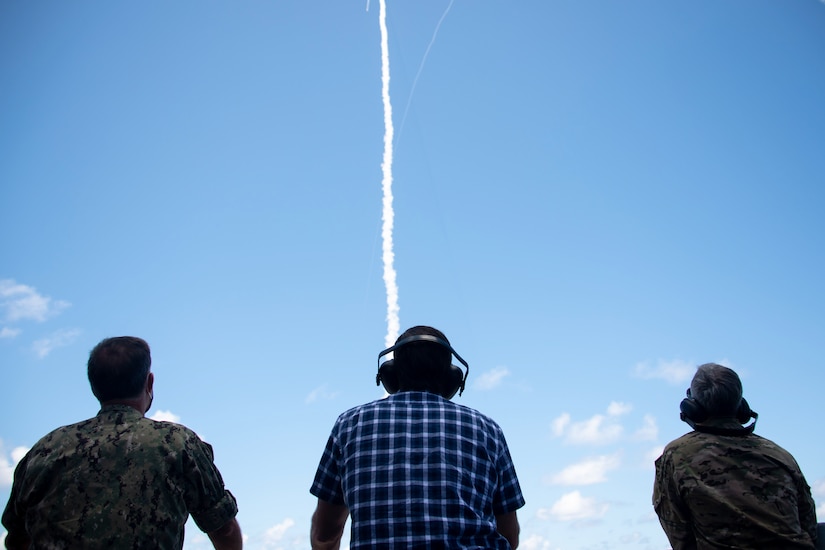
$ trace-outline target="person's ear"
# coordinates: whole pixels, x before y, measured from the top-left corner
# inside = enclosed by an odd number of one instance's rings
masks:
[[[151,395],[153,392],[154,373],[150,372],[147,377],[146,382],[146,387],[145,389],[147,393]]]

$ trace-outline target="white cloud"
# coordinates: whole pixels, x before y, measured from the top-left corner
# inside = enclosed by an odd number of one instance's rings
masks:
[[[553,432],[556,437],[564,436],[566,444],[580,444],[601,445],[611,443],[619,439],[623,433],[623,428],[618,422],[618,417],[630,410],[628,405],[614,402],[609,405],[607,415],[597,414],[587,420],[576,422],[571,422],[569,413],[564,413],[553,421]]]
[[[520,541],[519,547],[523,550],[551,550],[552,548],[550,541],[541,536],[536,534],[533,534],[528,537]]]
[[[49,336],[35,341],[32,345],[32,349],[39,359],[43,359],[52,351],[57,348],[67,346],[74,342],[81,333],[80,329],[60,329]]]
[[[585,459],[580,462],[568,466],[558,473],[551,477],[550,483],[558,485],[586,485],[607,482],[607,472],[618,468],[621,462],[619,454],[605,455]]]
[[[70,306],[69,302],[61,300],[54,301],[49,297],[41,295],[32,287],[18,283],[10,279],[1,279],[0,284],[0,308],[4,313],[4,318],[10,322],[22,320],[32,320],[41,322],[58,314],[63,310]]]
[[[17,336],[21,333],[20,329],[4,327],[0,328],[0,339],[13,338]]]
[[[15,466],[23,459],[30,449],[28,447],[18,446],[11,450],[10,455]]]
[[[541,519],[551,519],[564,522],[571,521],[591,519],[603,517],[609,508],[609,504],[599,502],[595,499],[591,497],[583,497],[579,491],[574,491],[564,495],[548,509],[544,508],[537,510],[537,516]]]
[[[607,414],[611,416],[620,416],[629,413],[633,408],[631,404],[627,404],[619,402],[611,402],[607,410]]]
[[[637,364],[634,368],[633,374],[637,377],[644,379],[660,379],[670,384],[674,385],[686,382],[691,379],[695,371],[696,366],[685,361],[679,360],[666,361],[660,360],[653,366],[645,362]]]
[[[650,449],[644,454],[643,461],[643,466],[647,469],[653,469],[655,465],[655,460],[659,458],[662,454],[664,447],[662,446],[657,446]]]
[[[567,432],[566,441],[573,444],[607,444],[618,440],[622,434],[623,430],[622,426],[602,415],[596,415],[585,421],[573,423]]]
[[[210,540],[206,534],[196,529],[190,529],[188,524],[187,526],[185,540],[185,550],[213,549],[213,547]],[[190,523],[193,523],[190,517]]]
[[[13,474],[16,466],[29,450],[29,448],[20,446],[12,449],[8,456],[3,445],[2,440],[0,440],[0,487],[11,487],[13,480]]]
[[[283,521],[266,530],[263,541],[265,547],[270,547],[279,543],[279,542],[284,536],[287,530],[296,524],[292,518],[288,518]]]
[[[180,423],[180,416],[175,414],[170,411],[162,410],[158,410],[149,418],[156,421],[164,421],[176,423]]]
[[[479,376],[474,384],[474,388],[484,391],[493,389],[501,385],[502,380],[510,374],[509,368],[504,367],[497,367]]]
[[[305,404],[310,404],[320,400],[331,400],[338,396],[338,392],[330,391],[327,385],[323,385],[314,389],[309,393],[305,399]]]
[[[643,419],[643,424],[634,434],[633,438],[637,441],[655,441],[658,437],[658,428],[655,419],[652,415],[645,415]]]
[[[554,436],[559,437],[563,435],[567,427],[570,423],[571,417],[569,413],[564,413],[554,420],[552,424],[552,429]]]

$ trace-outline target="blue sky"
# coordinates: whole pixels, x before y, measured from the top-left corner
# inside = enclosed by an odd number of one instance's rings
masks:
[[[387,24],[393,140],[393,246],[401,329],[424,323],[442,329],[471,367],[467,391],[455,400],[495,417],[506,433],[528,505],[520,511],[523,549],[666,549],[668,545],[650,505],[654,459],[665,443],[688,431],[677,410],[696,365],[716,360],[740,372],[749,403],[760,415],[757,431],[793,452],[814,491],[820,518],[825,517],[825,467],[817,413],[825,378],[825,259],[825,3],[815,0],[602,1],[387,0]],[[0,2],[0,359],[5,397],[0,402],[0,502],[8,499],[12,468],[23,452],[51,429],[95,415],[97,406],[84,376],[88,352],[102,337],[140,335],[152,345],[156,380],[155,414],[189,425],[214,446],[217,463],[238,502],[248,548],[305,548],[314,499],[307,491],[331,425],[340,411],[384,395],[374,384],[376,360],[388,330],[381,236],[384,119],[378,1],[121,2]],[[206,539],[190,525],[186,549],[206,548]]]

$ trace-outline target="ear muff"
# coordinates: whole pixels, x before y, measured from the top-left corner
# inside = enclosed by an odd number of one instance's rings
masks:
[[[457,366],[452,363],[445,378],[446,380],[443,391],[441,395],[446,399],[452,399],[457,392],[463,393],[465,382],[465,373]]]
[[[745,424],[753,418],[754,422],[747,426],[731,429],[696,425],[705,421],[709,418],[709,412],[696,399],[692,398],[690,389],[687,389],[687,396],[680,404],[680,419],[690,425],[693,429],[697,431],[719,435],[733,435],[738,436],[750,434],[754,431],[758,413],[752,411],[746,399],[742,398],[735,415],[737,420],[740,424]]]
[[[690,420],[697,423],[704,422],[709,416],[707,411],[701,403],[692,398],[690,388],[687,391],[687,397],[682,400],[680,404],[680,416],[681,420],[686,421]]]
[[[395,365],[394,359],[390,359],[379,366],[378,372],[376,378],[376,385],[383,383],[385,390],[390,394],[398,393],[399,387],[398,370]]]
[[[452,363],[445,376],[441,396],[450,400],[457,392],[460,396],[464,390],[469,370],[469,365],[451,346],[447,341],[432,335],[422,334],[405,338],[379,353],[378,358],[379,365],[376,377],[376,385],[383,384],[387,393],[392,394],[397,393],[400,388],[398,373],[398,368],[393,359],[381,363],[381,358],[408,343],[418,341],[426,341],[439,344],[450,350],[451,354],[464,366],[464,371]]]

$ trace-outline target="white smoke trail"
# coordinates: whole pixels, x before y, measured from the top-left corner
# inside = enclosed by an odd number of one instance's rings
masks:
[[[382,165],[382,187],[383,191],[382,214],[382,241],[383,277],[386,289],[387,311],[387,333],[385,339],[386,347],[393,345],[398,336],[400,330],[398,296],[398,291],[394,266],[393,237],[394,214],[393,207],[392,182],[392,167],[394,130],[392,120],[392,110],[389,91],[390,71],[386,19],[386,0],[379,0],[379,20],[381,39],[382,93],[385,132],[384,137],[384,149]]]

